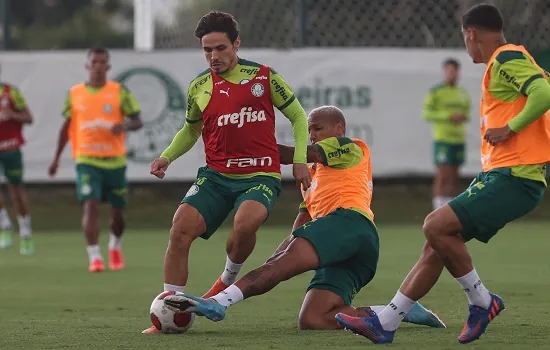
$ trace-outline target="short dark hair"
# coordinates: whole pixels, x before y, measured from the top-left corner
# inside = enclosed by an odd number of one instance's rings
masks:
[[[499,32],[503,30],[504,23],[503,22],[503,18],[499,10],[496,6],[489,4],[485,4],[476,5],[469,9],[462,17],[462,27],[465,29],[474,28],[488,31]]]
[[[105,47],[99,46],[89,48],[87,56],[89,57],[93,54],[105,54],[109,59],[110,55],[109,50]]]
[[[237,22],[233,15],[229,13],[213,10],[208,13],[201,18],[198,23],[194,35],[200,40],[205,35],[215,32],[219,32],[226,33],[232,43],[236,40],[239,35],[239,27]]]
[[[453,58],[447,58],[443,63],[443,67],[445,67],[449,65],[451,65],[458,69],[460,68],[460,64],[459,61]]]

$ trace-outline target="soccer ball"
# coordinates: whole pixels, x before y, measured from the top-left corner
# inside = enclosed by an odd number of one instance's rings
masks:
[[[196,315],[188,312],[175,312],[167,308],[164,304],[164,298],[177,293],[173,291],[165,291],[154,298],[150,308],[150,317],[153,324],[156,328],[164,333],[171,334],[186,332],[192,325],[195,319]]]

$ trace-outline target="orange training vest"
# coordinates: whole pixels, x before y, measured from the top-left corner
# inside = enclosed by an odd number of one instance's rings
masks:
[[[89,93],[85,84],[79,84],[70,89],[71,107],[71,121],[69,129],[69,135],[72,145],[74,158],[79,156],[112,157],[122,156],[126,154],[125,139],[125,132],[115,136],[111,131],[112,125],[123,123],[124,117],[121,111],[120,100],[120,91],[121,85],[116,82],[108,81],[104,87],[98,92],[94,93]]]
[[[495,168],[523,165],[529,165],[544,164],[550,162],[550,112],[546,112],[544,116],[538,119],[520,132],[505,142],[492,147],[483,137],[487,128],[497,128],[505,126],[511,119],[521,112],[527,101],[527,97],[523,96],[512,102],[504,102],[493,97],[488,89],[492,65],[496,57],[501,51],[512,50],[524,52],[534,63],[535,61],[523,46],[508,44],[497,49],[489,61],[485,74],[482,86],[482,97],[480,110],[481,122],[481,158],[483,170],[485,172]],[[544,71],[540,69],[544,76]]]
[[[321,163],[315,163],[316,169],[312,166],[309,168],[312,175],[312,181],[310,189],[302,192],[309,214],[313,219],[327,215],[331,212],[339,208],[358,209],[368,214],[372,221],[374,219],[374,215],[370,208],[372,197],[373,186],[372,179],[372,167],[370,159],[370,151],[367,145],[363,141],[354,138],[353,141],[363,149],[363,157],[358,165],[347,169],[337,169],[322,165]]]

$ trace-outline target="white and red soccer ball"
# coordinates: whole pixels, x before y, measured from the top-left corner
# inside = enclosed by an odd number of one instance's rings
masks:
[[[165,291],[154,298],[150,308],[150,317],[153,324],[157,329],[164,333],[173,334],[186,332],[192,325],[195,319],[196,315],[188,312],[176,312],[169,309],[165,306],[164,301],[165,297],[176,294],[174,291]]]

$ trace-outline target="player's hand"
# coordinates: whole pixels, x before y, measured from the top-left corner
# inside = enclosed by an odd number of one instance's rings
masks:
[[[125,131],[125,128],[123,124],[116,124],[111,128],[111,132],[115,135],[118,135]]]
[[[460,113],[454,113],[450,118],[450,122],[455,125],[457,125],[465,122],[466,121],[466,117],[464,114]]]
[[[54,177],[56,174],[57,170],[59,166],[59,161],[58,159],[54,159],[50,165],[48,171],[48,173],[50,177]]]
[[[169,165],[169,163],[167,159],[163,158],[157,158],[151,163],[150,168],[150,173],[160,179],[164,178],[167,169]]]
[[[311,174],[308,168],[307,164],[293,164],[293,175],[298,185],[302,185],[303,186],[303,190],[307,190],[310,187],[311,183]]]
[[[504,142],[514,135],[515,135],[515,131],[514,133],[506,124],[506,126],[499,128],[491,128],[487,129],[484,135],[484,139],[490,144],[494,146],[495,145]]]

